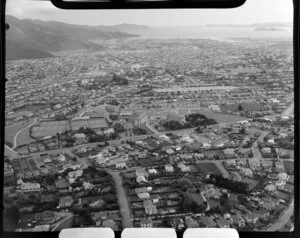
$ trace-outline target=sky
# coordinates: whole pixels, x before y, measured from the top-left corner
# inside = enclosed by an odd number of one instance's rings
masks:
[[[6,13],[21,19],[29,18],[50,21],[59,21],[73,24],[92,25],[112,25],[126,23],[153,26],[181,26],[215,24],[249,24],[267,22],[293,22],[293,5],[292,0],[246,0],[246,3],[240,7],[232,9],[160,9],[138,10],[64,10],[56,8],[50,1],[24,0],[7,0],[6,7]]]

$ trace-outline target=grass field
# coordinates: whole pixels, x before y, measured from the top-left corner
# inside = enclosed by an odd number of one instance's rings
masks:
[[[204,201],[200,193],[192,193],[188,192],[184,194],[189,197],[199,205],[202,205]]]
[[[200,173],[206,174],[208,173],[212,173],[222,175],[222,174],[219,169],[218,169],[214,163],[203,163],[195,165]]]
[[[237,121],[245,120],[246,118],[241,116],[226,114],[222,113],[218,113],[210,111],[202,111],[198,113],[200,113],[208,118],[213,119],[220,123],[234,122]]]
[[[68,120],[64,120],[60,121],[47,121],[41,122],[38,126],[34,126],[31,131],[31,136],[35,138],[41,138],[47,136],[53,136],[57,134],[55,133],[61,133],[65,130],[69,130],[70,128]]]
[[[259,111],[262,107],[262,105],[258,103],[243,103],[241,104],[244,111]],[[232,104],[230,105],[225,105],[221,107],[223,111],[224,109],[225,113],[226,111],[231,112],[238,111],[238,108],[239,104]]]
[[[93,119],[83,120],[71,120],[70,122],[67,120],[49,121],[45,121],[41,122],[38,126],[33,127],[31,131],[31,136],[35,138],[42,138],[48,136],[54,136],[58,133],[62,133],[63,131],[72,129],[73,130],[77,130],[82,127],[88,127],[92,129],[101,128],[105,128],[109,127],[105,119],[101,118],[91,118]]]
[[[22,129],[26,127],[32,123],[33,121],[34,120],[29,120],[29,121],[24,123],[20,123],[12,125],[5,127],[5,141],[8,142],[12,143],[12,145],[14,141],[14,137],[17,132]]]
[[[248,187],[250,191],[254,189],[260,182],[256,180],[252,179],[249,179],[243,178],[242,182],[244,182],[248,184],[250,186]]]
[[[17,146],[28,144],[37,140],[32,139],[30,136],[30,128],[28,128],[24,130],[18,135],[17,140]]]

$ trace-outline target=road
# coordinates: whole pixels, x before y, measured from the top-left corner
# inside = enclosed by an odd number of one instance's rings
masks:
[[[77,112],[75,117],[80,117],[88,110],[87,108],[91,105],[96,102],[104,99],[108,97],[114,96],[118,94],[124,93],[125,92],[130,91],[134,89],[134,87],[130,87],[116,92],[114,93],[110,93],[105,95],[98,98],[90,99],[91,100],[86,100],[85,103],[87,103],[83,109],[78,112]]]
[[[294,213],[294,202],[293,200],[290,206],[289,206],[287,210],[286,209],[280,217],[279,217],[278,221],[269,226],[269,227],[261,229],[264,231],[276,231],[283,228],[285,224],[287,224]]]
[[[72,223],[73,215],[74,214],[71,214],[65,217],[61,220],[57,222],[57,224],[50,230],[53,231],[59,231],[66,228],[70,228],[71,226],[70,224]]]
[[[17,146],[17,139],[20,133],[25,130],[29,128],[35,124],[38,120],[37,119],[33,119],[35,120],[29,125],[23,128],[16,133],[14,137],[14,141],[13,148],[11,149],[15,149]]]
[[[118,199],[120,208],[121,216],[122,214],[122,219],[123,229],[133,227],[133,224],[130,212],[130,210],[127,196],[124,188],[123,185],[122,179],[120,175],[120,172],[115,172],[110,170],[106,170],[113,178],[115,183],[117,194]]]
[[[262,132],[258,139],[254,142],[252,146],[253,156],[255,158],[262,158],[261,154],[258,147],[258,142],[263,142],[264,137],[268,135],[269,132]]]
[[[292,102],[281,114],[281,116],[290,116],[294,111],[294,102]]]
[[[19,158],[20,157],[17,152],[12,149],[6,145],[5,146],[5,155],[10,157],[13,158]]]

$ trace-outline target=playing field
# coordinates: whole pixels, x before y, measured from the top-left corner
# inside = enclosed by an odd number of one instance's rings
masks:
[[[57,133],[61,133],[65,130],[70,130],[70,128],[68,120],[64,120],[60,121],[46,121],[42,122],[37,126],[32,127],[31,132],[31,136],[35,138],[42,138],[46,136],[53,136],[57,134]]]
[[[108,124],[104,118],[91,118],[93,119],[79,120],[75,120],[67,121],[69,120],[51,121],[44,121],[42,122],[37,126],[32,127],[31,132],[31,136],[34,138],[42,138],[48,136],[54,136],[58,133],[63,133],[63,131],[68,130],[77,130],[82,127],[87,127],[93,129],[104,128],[108,128]]]
[[[247,118],[241,116],[226,114],[213,112],[211,111],[201,111],[200,113],[208,118],[213,119],[220,123],[223,123],[232,122],[246,120]]]
[[[92,129],[101,128],[108,128],[108,126],[107,121],[103,118],[90,118],[92,119],[82,120],[72,120],[71,123],[70,121],[72,130],[77,130],[81,127],[87,127]]]
[[[19,131],[33,123],[33,120],[29,120],[28,122],[14,124],[9,126],[5,127],[5,142],[10,142],[12,145],[14,142],[14,137],[18,131]],[[33,141],[29,136],[29,128],[28,128],[19,133],[19,134],[17,138],[17,145],[20,145],[27,144]]]

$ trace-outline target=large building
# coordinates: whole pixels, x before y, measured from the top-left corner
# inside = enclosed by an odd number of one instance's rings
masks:
[[[41,188],[40,189],[40,184],[38,183],[22,183],[21,185],[21,189],[22,193],[38,192],[39,192]]]

